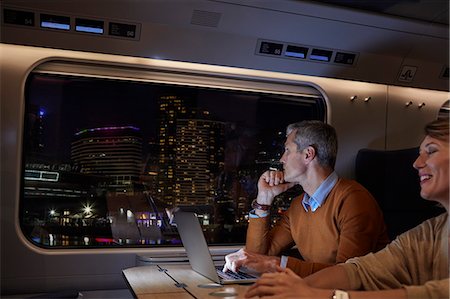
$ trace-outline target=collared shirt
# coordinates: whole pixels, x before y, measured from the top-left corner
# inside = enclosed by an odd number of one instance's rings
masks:
[[[261,216],[260,216],[256,214],[254,209],[252,209],[249,213],[249,218],[263,218],[268,216],[269,215],[269,211],[264,211],[262,214],[261,212]]]
[[[328,195],[338,180],[338,175],[334,170],[320,185],[311,197],[305,192],[302,202],[302,204],[306,212],[308,212],[308,208],[309,206],[312,212],[316,211],[325,201]]]

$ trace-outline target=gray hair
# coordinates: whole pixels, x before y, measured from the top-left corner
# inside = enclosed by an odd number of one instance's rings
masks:
[[[286,133],[288,135],[295,130],[295,136],[294,141],[297,146],[297,151],[301,151],[311,145],[315,149],[318,161],[321,166],[326,167],[334,168],[336,160],[338,143],[337,140],[337,135],[335,129],[331,126],[320,121],[314,120],[308,120],[291,124],[287,126]]]

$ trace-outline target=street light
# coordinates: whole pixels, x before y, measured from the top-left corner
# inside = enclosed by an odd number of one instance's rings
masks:
[[[90,203],[85,203],[87,204],[83,205],[83,211],[86,215],[93,214],[91,213],[95,210],[93,210],[92,205],[88,204]]]

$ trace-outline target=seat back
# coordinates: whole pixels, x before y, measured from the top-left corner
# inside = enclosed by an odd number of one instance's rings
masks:
[[[409,149],[386,151],[366,149],[361,149],[357,154],[355,166],[355,172],[356,180],[368,189],[377,200],[384,214],[386,224],[388,228],[389,237],[393,239],[398,235],[416,226],[425,220],[438,215],[445,210],[434,202],[422,199],[420,195],[420,187],[419,178],[417,172],[412,165],[418,155],[418,148],[409,148]]]

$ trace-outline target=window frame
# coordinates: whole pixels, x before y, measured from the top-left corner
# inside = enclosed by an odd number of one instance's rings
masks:
[[[26,81],[34,74],[43,74],[81,77],[98,79],[119,80],[133,82],[172,85],[177,85],[181,87],[194,87],[228,91],[239,91],[260,94],[272,94],[280,98],[285,95],[290,101],[294,97],[300,97],[309,99],[313,101],[318,101],[319,108],[323,114],[322,122],[327,120],[327,105],[326,98],[317,87],[311,83],[307,84],[303,82],[287,80],[276,78],[272,79],[249,74],[248,70],[232,68],[227,68],[227,72],[221,73],[209,70],[210,66],[200,66],[206,68],[205,70],[191,69],[193,70],[160,67],[129,65],[117,63],[93,61],[81,61],[69,59],[52,59],[39,64],[28,73]],[[51,247],[33,242],[24,234],[25,238],[28,242],[42,250],[79,250],[83,251],[92,250],[113,250],[128,249],[135,250],[146,249],[159,250],[165,248],[174,249],[178,247],[161,246],[149,247],[145,245],[132,247],[124,246],[85,247]],[[24,196],[24,189],[25,153],[22,147],[19,208],[21,209]],[[218,248],[219,254],[222,254],[220,248],[230,248],[236,246],[223,244],[212,247]],[[19,217],[19,226],[22,230],[21,216]],[[236,70],[243,72],[238,74]]]

